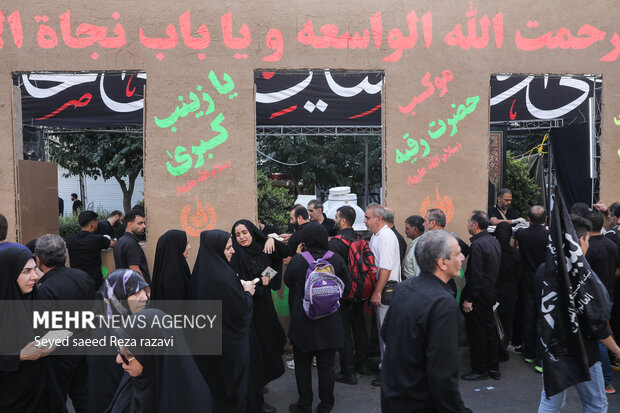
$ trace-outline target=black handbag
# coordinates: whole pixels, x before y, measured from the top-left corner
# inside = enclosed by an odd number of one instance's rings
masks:
[[[381,298],[381,304],[387,306],[389,306],[395,289],[398,284],[398,281],[393,280],[389,280],[386,284],[382,291]]]

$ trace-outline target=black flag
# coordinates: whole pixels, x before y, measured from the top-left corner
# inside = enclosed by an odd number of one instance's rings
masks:
[[[539,326],[540,338],[543,349],[544,390],[548,397],[552,396],[577,383],[590,380],[588,361],[583,339],[595,339],[606,329],[609,315],[609,304],[608,297],[599,279],[591,269],[585,258],[560,192],[558,186],[552,199],[550,223],[550,237],[543,276]]]

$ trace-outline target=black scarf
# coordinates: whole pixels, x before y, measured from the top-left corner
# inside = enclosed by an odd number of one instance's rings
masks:
[[[326,252],[328,248],[328,234],[326,228],[322,225],[318,223],[314,222],[310,222],[304,227],[302,241],[304,244],[306,250],[312,253],[316,253],[321,254]]]
[[[236,270],[240,278],[251,281],[256,278],[260,278],[263,271],[266,267],[270,265],[270,258],[263,251],[266,242],[268,238],[252,223],[247,220],[243,219],[236,222],[232,228],[232,241],[235,252],[232,257],[231,262],[232,267]],[[248,247],[244,247],[239,244],[235,236],[235,230],[238,225],[244,225],[249,232],[252,238],[252,242]]]
[[[496,226],[494,234],[500,245],[501,251],[501,255],[500,270],[498,276],[498,281],[510,281],[518,279],[521,275],[517,272],[520,270],[520,257],[518,251],[510,245],[510,240],[512,236],[512,227],[508,222],[503,222]]]
[[[0,338],[0,349],[2,349],[2,354],[8,354],[8,350],[18,352],[29,342],[33,340],[34,334],[32,327],[31,317],[32,311],[31,301],[34,295],[33,293],[23,294],[17,282],[17,280],[28,260],[35,257],[30,252],[20,248],[11,247],[0,251],[0,300],[7,301],[2,307],[2,314],[0,314],[0,319],[3,325],[17,325],[22,326],[13,334],[3,334]]]
[[[202,231],[200,238],[200,245],[198,255],[192,273],[188,295],[188,299],[209,300],[222,300],[223,334],[225,340],[246,335],[250,326],[252,312],[247,310],[246,294],[235,271],[226,258],[224,251],[226,245],[231,236],[229,233],[220,230]]]
[[[187,246],[187,235],[184,231],[178,230],[169,230],[159,238],[156,249],[154,267],[152,282],[152,292],[151,299],[156,300],[185,300],[191,273],[186,259],[183,254]]]

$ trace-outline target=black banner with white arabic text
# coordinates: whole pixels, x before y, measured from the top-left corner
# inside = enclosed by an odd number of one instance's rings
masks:
[[[589,123],[589,117],[588,98],[595,96],[594,90],[596,90],[596,98],[600,103],[600,84],[595,88],[599,79],[592,77],[580,76],[536,75],[509,74],[511,75],[492,75],[491,80],[490,122],[501,121],[539,120],[564,119],[564,125],[569,125],[577,123]]]
[[[381,93],[383,82],[383,73],[373,72],[344,72],[324,70],[311,70],[306,72],[268,71],[259,71],[255,72],[256,94],[256,126],[381,126]]]
[[[594,339],[606,328],[609,315],[609,304],[607,296],[599,279],[592,271],[582,251],[559,188],[556,186],[551,204],[550,229],[550,240],[547,253],[542,284],[539,324],[540,339],[543,350],[544,389],[547,396],[552,396],[577,383],[590,380],[589,367],[584,341]]]
[[[100,72],[98,73],[46,73],[14,74],[13,83],[21,88],[22,116],[23,124],[33,126],[51,126],[65,128],[96,128],[143,124],[144,91],[146,80],[146,74],[142,72]]]

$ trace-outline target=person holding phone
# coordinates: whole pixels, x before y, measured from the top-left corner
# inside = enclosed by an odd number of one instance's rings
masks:
[[[282,282],[282,259],[288,255],[288,249],[285,244],[270,237],[266,237],[252,222],[244,219],[235,222],[232,228],[232,241],[235,252],[231,260],[231,264],[241,279],[249,281],[259,279],[253,299],[253,310],[252,321],[262,362],[257,366],[259,383],[261,387],[278,378],[284,374],[284,366],[282,360],[286,338],[285,333],[278,319],[273,302],[272,291],[280,290]],[[263,405],[263,411],[271,411],[268,405]]]
[[[196,363],[213,394],[214,400],[214,408],[216,412],[230,413],[252,411],[248,406],[258,402],[258,397],[247,390],[257,381],[250,375],[250,344],[253,301],[252,296],[255,292],[255,283],[242,283],[230,263],[231,258],[235,253],[230,234],[220,230],[211,230],[200,233],[200,245],[197,258],[193,269],[188,292],[188,300],[222,300],[222,355],[214,356],[194,356]]]

